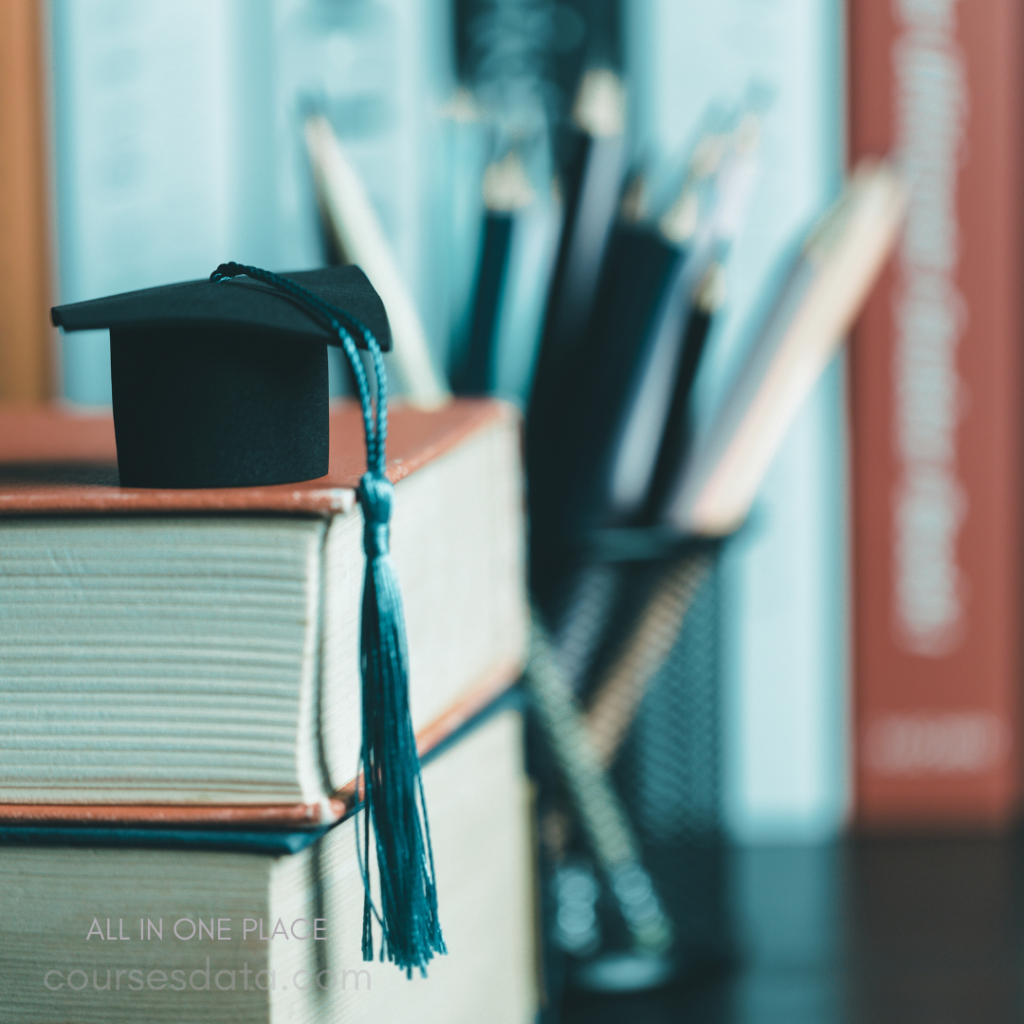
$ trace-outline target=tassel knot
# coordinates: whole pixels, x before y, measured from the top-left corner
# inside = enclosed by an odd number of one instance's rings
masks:
[[[394,488],[388,478],[367,472],[361,479],[358,491],[358,495],[364,518],[364,547],[367,558],[371,559],[389,554],[389,525],[393,506]]]

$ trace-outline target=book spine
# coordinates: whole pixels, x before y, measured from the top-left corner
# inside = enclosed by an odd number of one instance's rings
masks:
[[[1013,820],[1020,799],[1021,433],[1021,229],[1024,9],[1017,0],[849,4],[850,158],[896,152],[911,190],[907,225],[895,259],[860,320],[852,350],[854,606],[854,746],[855,818],[863,827],[999,827]]]
[[[809,397],[788,432],[765,479],[748,527],[724,548],[721,565],[722,737],[725,818],[732,835],[743,842],[805,841],[836,836],[847,811],[846,722],[845,416],[841,366],[834,363]],[[725,299],[694,386],[695,442],[703,438],[746,355],[786,261],[814,221],[839,194],[842,176],[840,3],[836,0],[786,0],[758,5],[736,0],[702,3],[656,0],[627,4],[630,94],[636,106],[632,131],[659,152],[685,152],[699,134],[707,112],[741,100],[746,83],[766,83],[773,99],[764,115],[759,176],[726,265]]]

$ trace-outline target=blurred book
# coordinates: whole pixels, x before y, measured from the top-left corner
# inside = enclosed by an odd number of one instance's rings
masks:
[[[326,253],[302,129],[312,108],[325,114],[363,182],[429,338],[446,335],[450,314],[440,297],[447,282],[432,231],[432,200],[440,184],[428,174],[440,143],[434,132],[442,100],[452,89],[451,52],[445,41],[449,12],[444,0],[370,0],[357,4],[322,3],[317,0],[152,0],[142,5],[56,0],[52,6],[54,150],[59,299],[71,302],[175,280],[204,277],[227,259],[273,268],[306,269],[324,265]],[[90,405],[111,401],[106,332],[65,339],[62,352],[63,392],[70,401]],[[339,388],[340,363],[332,356],[333,391]]]
[[[892,270],[859,322],[852,350],[854,529],[854,737],[856,822],[873,828],[1008,826],[1019,814],[1021,791],[1021,436],[1021,235],[1024,170],[1021,154],[1022,7],[1011,0],[985,4],[850,4],[851,148],[854,159],[890,150],[899,154],[909,190],[907,227]]]
[[[60,300],[68,302],[209,274],[232,246],[231,221],[238,195],[232,185],[245,176],[235,170],[232,137],[224,130],[230,98],[224,71],[232,30],[228,5],[191,0],[114,7],[71,0],[56,0],[52,9],[58,267]],[[109,356],[106,332],[96,331],[65,341],[62,349],[63,392],[70,401],[90,405],[110,402]]]
[[[844,708],[846,699],[844,480],[845,441],[841,366],[834,363],[815,387],[787,431],[765,477],[747,527],[723,548],[720,572],[722,738],[725,823],[735,838],[787,840],[835,836],[845,819],[847,800]],[[838,195],[842,179],[842,5],[836,0],[783,0],[755,5],[735,0],[711,4],[656,0],[627,4],[627,72],[634,148],[652,162],[689,149],[705,127],[710,109],[742,109],[753,93],[771,98],[762,120],[758,173],[744,219],[725,265],[727,301],[716,314],[692,391],[695,448],[702,444],[747,355],[795,252],[810,227]]]
[[[437,206],[444,204],[447,182],[437,176],[445,147],[440,127],[442,105],[455,85],[450,39],[450,16],[448,0],[369,0],[351,5],[316,0],[271,0],[267,28],[273,43],[263,74],[270,74],[271,207],[276,233],[276,266],[294,268],[319,265],[326,255],[305,134],[306,119],[314,112],[323,115],[343,149],[346,160],[360,180],[431,351],[431,364],[442,367],[451,313],[445,296],[449,282],[445,238],[436,231]],[[332,393],[346,372],[339,357],[332,360]],[[242,7],[242,21],[253,17],[246,5]],[[266,259],[257,265],[273,267],[275,263]]]
[[[0,818],[5,820],[218,821],[228,824],[315,824],[336,819],[359,758],[359,630],[363,524],[354,498],[362,463],[363,427],[355,402],[331,414],[331,474],[319,480],[280,487],[171,491],[118,488],[112,418],[72,417],[45,410],[6,410],[0,416],[0,530],[5,555],[0,594],[3,729],[0,735]],[[441,721],[479,707],[514,679],[525,650],[525,606],[518,418],[501,404],[479,401],[455,403],[436,413],[397,408],[389,420],[389,471],[397,479],[398,511],[392,526],[392,555],[404,587],[414,727],[421,738]]]
[[[277,834],[187,833],[114,832],[106,837],[66,830],[0,830],[0,882],[6,894],[0,934],[0,997],[18,1022],[86,1021],[155,1022],[350,1020],[531,1024],[536,1010],[532,859],[527,782],[523,770],[520,714],[513,708],[497,708],[458,735],[423,766],[424,785],[429,795],[442,927],[450,953],[429,964],[428,981],[410,980],[388,963],[364,962],[361,955],[363,882],[357,851],[358,814],[318,836]]]

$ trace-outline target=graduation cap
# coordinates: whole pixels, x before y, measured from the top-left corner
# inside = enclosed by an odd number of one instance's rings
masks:
[[[174,488],[253,486],[296,482],[323,476],[328,472],[328,392],[327,345],[343,345],[324,309],[345,325],[356,347],[367,349],[367,330],[384,352],[390,349],[389,323],[382,301],[359,267],[344,266],[289,274],[283,279],[300,288],[290,291],[255,277],[206,279],[173,284],[56,307],[51,312],[52,322],[66,331],[109,328],[112,390],[119,473],[122,486]]]
[[[324,475],[329,467],[327,344],[341,346],[352,369],[363,413],[368,465],[357,492],[363,514],[366,561],[361,617],[362,747],[364,822],[360,863],[364,882],[363,956],[373,960],[372,918],[376,917],[383,930],[382,953],[409,974],[446,950],[438,919],[435,880],[424,794],[408,699],[408,657],[400,592],[389,555],[389,524],[395,492],[386,477],[387,387],[382,351],[391,345],[385,306],[361,270],[348,266],[283,276],[231,262],[220,266],[209,278],[53,308],[52,322],[66,330],[110,329],[113,403],[120,480],[123,486],[168,488],[261,485],[299,481]],[[369,877],[370,822],[381,881],[379,910],[372,901]],[[373,363],[374,395],[358,349],[367,350]]]

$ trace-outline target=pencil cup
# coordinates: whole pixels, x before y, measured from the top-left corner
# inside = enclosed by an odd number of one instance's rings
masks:
[[[665,984],[701,967],[728,961],[731,948],[722,821],[721,762],[721,646],[718,545],[667,543],[649,531],[614,531],[577,562],[551,638],[555,656],[573,690],[577,718],[583,726],[578,765],[564,765],[565,755],[548,756],[547,786],[541,796],[541,828],[546,865],[545,916],[551,975],[573,986],[598,990],[636,990]],[[617,804],[621,819],[591,807],[586,792],[607,782],[604,804]],[[589,758],[591,771],[604,777],[579,785]]]

